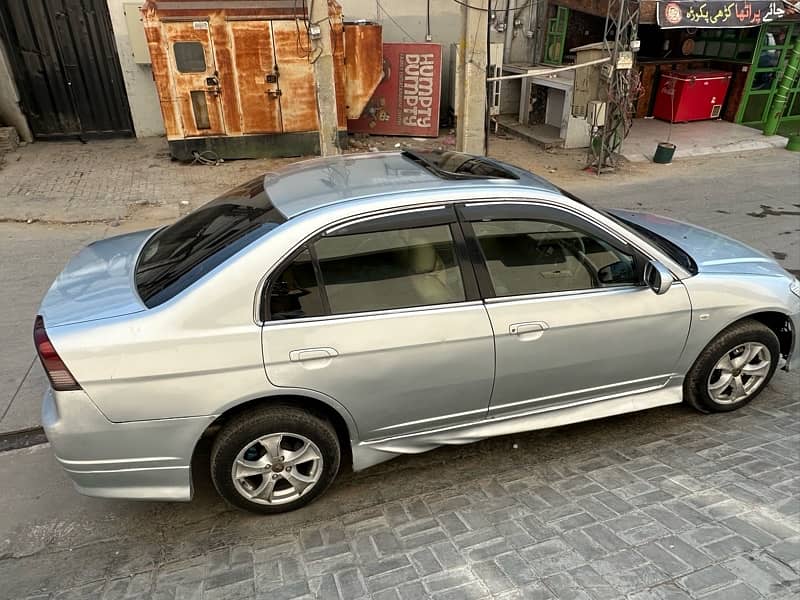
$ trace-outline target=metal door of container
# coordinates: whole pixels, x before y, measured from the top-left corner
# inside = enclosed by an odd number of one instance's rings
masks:
[[[233,55],[238,92],[239,112],[241,116],[242,133],[249,134],[281,132],[282,128],[281,121],[281,90],[279,84],[280,72],[277,65],[273,46],[272,25],[271,21],[230,21],[228,25]]]
[[[279,82],[282,125],[284,132],[297,132],[314,131],[318,129],[315,81],[312,62],[314,49],[310,47],[304,22],[288,21],[272,21],[273,42],[279,71]]]
[[[219,83],[219,74],[216,69],[208,21],[194,21],[192,22],[168,22],[163,24],[164,33],[169,45],[168,53],[169,57],[175,96],[183,124],[184,136],[189,137],[219,135],[226,133],[222,115],[221,98],[222,90]]]
[[[44,139],[128,136],[134,134],[106,0],[6,0],[0,3],[0,37],[5,39],[12,70],[20,95],[20,103],[36,138]]]

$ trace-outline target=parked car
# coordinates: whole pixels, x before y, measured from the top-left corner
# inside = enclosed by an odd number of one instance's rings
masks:
[[[737,241],[701,228],[650,214],[595,209],[524,170],[485,158],[453,152],[406,152],[346,156],[301,162],[242,185],[166,227],[118,236],[91,244],[70,261],[45,296],[34,329],[35,344],[51,385],[43,400],[43,424],[57,458],[82,494],[116,498],[191,500],[192,457],[202,436],[213,437],[209,469],[217,490],[229,503],[256,512],[275,513],[303,507],[324,492],[341,468],[363,469],[402,454],[684,402],[703,412],[726,412],[747,404],[764,389],[778,366],[797,367],[796,337],[800,318],[800,284],[772,259]]]

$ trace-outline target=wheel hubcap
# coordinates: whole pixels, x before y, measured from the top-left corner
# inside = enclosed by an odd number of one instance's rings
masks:
[[[275,505],[291,502],[310,492],[319,480],[322,473],[323,463],[322,455],[318,447],[309,439],[299,434],[283,432],[260,437],[246,445],[238,454],[232,466],[232,478],[235,487],[240,494],[249,500],[260,504]]]
[[[737,346],[724,354],[714,367],[709,377],[707,389],[709,394],[713,400],[720,404],[732,404],[748,398],[760,388],[765,382],[771,366],[771,355],[768,349],[762,344],[755,342],[749,342]]]

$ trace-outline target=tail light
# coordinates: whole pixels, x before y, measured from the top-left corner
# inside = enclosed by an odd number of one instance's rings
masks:
[[[82,389],[70,372],[58,354],[51,342],[46,332],[42,316],[37,316],[35,322],[33,335],[34,339],[34,343],[40,360],[54,390],[59,391],[70,391]]]

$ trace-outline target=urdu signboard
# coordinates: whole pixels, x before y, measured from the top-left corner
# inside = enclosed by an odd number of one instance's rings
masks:
[[[384,135],[402,135],[424,137],[434,137],[438,135],[440,101],[442,56],[441,45],[432,43],[383,43],[384,77],[359,118],[348,122],[348,131]]]
[[[783,1],[723,1],[671,0],[673,1],[658,1],[657,22],[661,28],[739,28],[754,27],[774,21],[783,17],[786,13]]]

